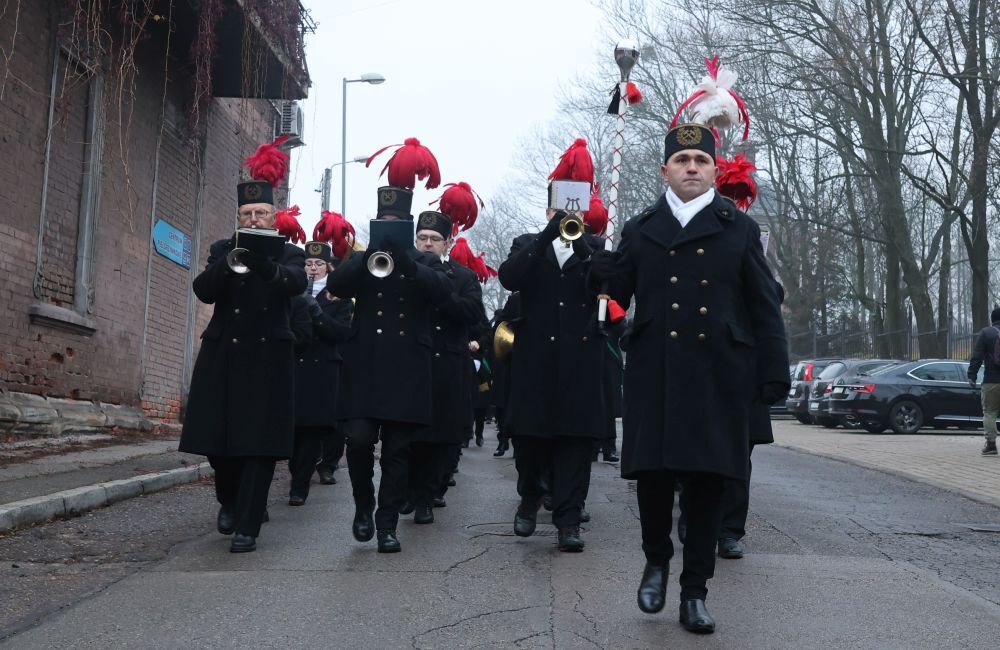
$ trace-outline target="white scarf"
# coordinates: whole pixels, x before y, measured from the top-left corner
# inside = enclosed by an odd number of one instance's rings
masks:
[[[683,228],[703,209],[713,202],[715,194],[715,189],[711,188],[701,195],[686,203],[681,200],[673,191],[672,189],[668,188],[665,193],[665,197],[673,215],[679,222]]]
[[[560,268],[560,270],[573,255],[573,250],[572,245],[567,246],[562,240],[558,238],[551,243]]]
[[[312,290],[312,297],[316,297],[321,292],[324,290],[329,276],[327,275],[321,278],[317,278],[313,281]]]

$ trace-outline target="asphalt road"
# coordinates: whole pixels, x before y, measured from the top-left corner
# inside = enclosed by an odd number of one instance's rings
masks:
[[[288,487],[284,471],[272,490],[271,523],[265,525],[256,554],[228,554],[228,540],[214,532],[215,505],[210,485],[196,484],[118,504],[75,519],[51,523],[0,538],[0,646],[15,648],[255,647],[446,648],[473,647],[588,648],[977,648],[994,647],[1000,632],[1000,533],[1000,510],[933,487],[862,468],[785,449],[761,447],[754,453],[754,481],[745,560],[719,560],[708,603],[719,624],[715,635],[699,638],[682,631],[676,620],[678,562],[673,563],[667,610],[658,616],[643,615],[635,606],[635,590],[642,565],[634,491],[611,464],[595,464],[589,507],[595,519],[585,527],[586,551],[578,555],[559,554],[550,524],[527,540],[513,537],[510,524],[516,503],[512,459],[494,460],[488,447],[466,452],[458,479],[434,525],[399,524],[403,553],[386,556],[350,538],[351,501],[344,471],[337,486],[315,486],[306,507],[289,509],[280,498]]]

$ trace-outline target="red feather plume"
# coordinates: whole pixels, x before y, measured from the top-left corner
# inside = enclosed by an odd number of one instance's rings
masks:
[[[584,221],[594,235],[605,235],[609,221],[609,214],[599,194],[599,184],[596,183],[590,199],[589,209],[583,213],[583,217]]]
[[[289,138],[283,134],[270,143],[260,145],[254,153],[246,158],[243,164],[249,168],[252,179],[269,182],[274,188],[288,175],[290,154],[280,150],[279,146]]]
[[[464,182],[445,184],[445,190],[439,198],[430,204],[439,203],[439,210],[453,221],[453,236],[464,230],[469,230],[474,224],[478,215],[479,208],[484,206],[482,199],[474,191],[468,183]]]
[[[388,181],[391,186],[413,190],[418,180],[428,179],[425,188],[430,189],[438,187],[441,181],[440,173],[437,161],[431,151],[420,143],[417,138],[407,138],[402,145],[395,144],[384,147],[368,158],[365,164],[367,168],[375,158],[391,147],[399,147],[391,157],[381,172],[380,176],[388,170]]]
[[[585,140],[578,137],[574,142],[562,155],[556,169],[548,176],[549,180],[585,181],[592,184],[594,177],[594,165]]]
[[[497,277],[497,271],[486,264],[484,258],[484,254],[474,255],[465,238],[460,237],[455,240],[455,244],[450,252],[451,259],[474,271],[481,283],[485,283],[492,277]]]
[[[719,169],[719,173],[716,180],[716,188],[721,195],[733,200],[740,209],[746,211],[751,207],[757,196],[757,187],[752,175],[757,170],[756,166],[741,153],[736,155],[731,161],[719,156],[716,164]]]
[[[643,96],[638,87],[632,82],[627,82],[626,85],[625,99],[629,105],[634,105],[642,102]]]
[[[306,235],[298,220],[301,213],[298,205],[294,205],[286,209],[277,211],[274,226],[280,234],[294,244],[305,243],[306,239]]]
[[[313,232],[313,240],[326,242],[331,245],[334,255],[339,259],[344,258],[355,243],[356,237],[355,229],[341,214],[324,210],[320,220],[316,225]]]

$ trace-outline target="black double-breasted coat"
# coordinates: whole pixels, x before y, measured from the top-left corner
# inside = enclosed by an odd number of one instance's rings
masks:
[[[750,407],[758,388],[767,382],[788,385],[786,338],[775,283],[762,253],[757,224],[727,200],[717,196],[682,229],[663,197],[625,225],[617,255],[617,273],[612,283],[612,294],[624,307],[635,297],[636,310],[629,338],[626,370],[622,475],[632,479],[641,471],[664,469],[707,472],[742,479],[747,477]]]
[[[226,264],[226,255],[232,248],[231,240],[219,240],[211,246],[206,269],[193,281],[194,292],[202,302],[215,305],[213,315],[203,334],[193,373],[180,444],[180,451],[204,455],[235,457],[256,456],[287,458],[292,452],[294,428],[294,335],[290,326],[290,299],[305,290],[304,252],[292,244],[285,244],[280,259],[273,260],[277,265],[277,276],[267,279],[254,272],[241,275],[232,272]]]
[[[354,318],[347,339],[339,346],[343,359],[340,388],[336,409],[338,420],[366,418],[421,425],[431,425],[431,382],[432,346],[430,312],[431,306],[444,304],[451,297],[451,282],[442,269],[441,257],[413,250],[408,252],[416,263],[416,274],[406,275],[397,267],[388,277],[378,278],[368,273],[363,255],[354,255],[329,276],[326,290],[343,299],[355,298]]]
[[[485,320],[481,286],[475,273],[461,264],[449,260],[442,262],[442,269],[451,281],[452,288],[447,300],[431,306],[429,313],[433,355],[431,364],[432,424],[416,432],[413,440],[443,444],[459,444],[464,440],[466,428],[472,420],[472,379],[470,369],[472,362],[469,347],[473,329]]]
[[[337,345],[350,334],[352,308],[350,300],[340,299],[323,290],[315,298],[322,312],[311,317],[312,337],[308,344],[296,352],[295,375],[296,394],[295,405],[295,420],[297,426],[314,427],[335,427],[337,419],[336,407],[339,393],[342,358]]]
[[[513,349],[510,359],[510,387],[504,425],[509,435],[548,438],[567,436],[605,438],[608,407],[604,381],[607,349],[605,340],[597,328],[597,293],[587,288],[586,263],[575,252],[561,268],[550,243],[543,245],[536,234],[525,234],[514,239],[508,259],[499,267],[499,278],[504,287],[520,294],[520,319],[517,323]],[[596,237],[586,236],[591,249],[603,247],[602,241]]]

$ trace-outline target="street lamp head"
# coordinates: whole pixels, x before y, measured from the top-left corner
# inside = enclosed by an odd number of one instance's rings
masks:
[[[352,159],[351,162],[356,163],[362,163],[367,161],[368,160],[368,156],[359,156]]]
[[[623,81],[627,81],[631,72],[639,57],[639,51],[637,43],[631,40],[626,39],[619,42],[616,46],[614,52],[615,60],[621,72],[621,77]]]
[[[377,85],[385,82],[386,78],[382,75],[377,73],[365,73],[361,75],[360,79],[365,82],[373,85]]]

